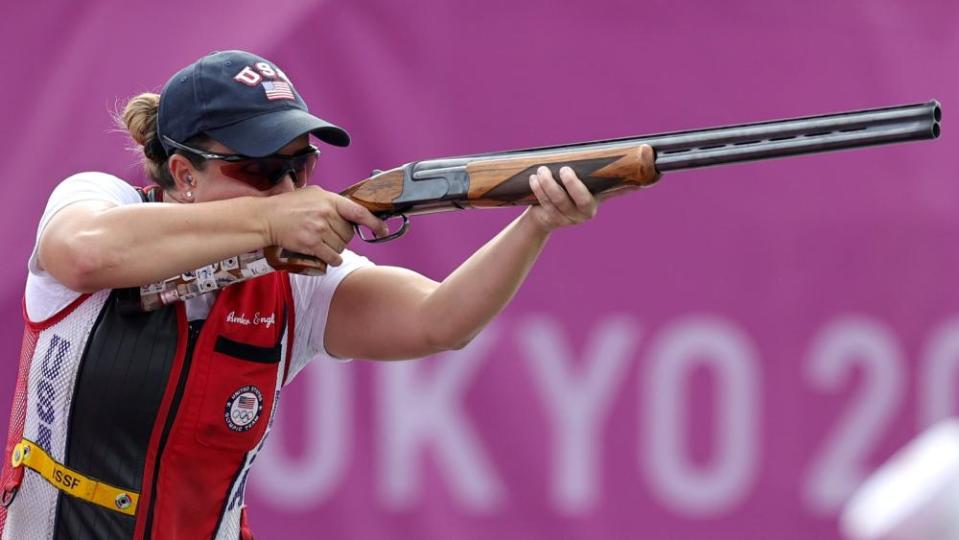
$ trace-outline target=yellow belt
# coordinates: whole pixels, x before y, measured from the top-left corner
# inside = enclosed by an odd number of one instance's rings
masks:
[[[103,507],[131,516],[135,515],[139,496],[137,492],[122,489],[92,479],[57,462],[41,447],[26,439],[22,439],[14,448],[12,456],[12,464],[14,468],[22,465],[38,473],[56,488],[70,495]]]

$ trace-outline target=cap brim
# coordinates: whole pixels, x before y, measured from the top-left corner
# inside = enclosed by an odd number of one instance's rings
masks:
[[[208,135],[237,153],[252,157],[261,157],[275,153],[298,137],[310,133],[319,139],[332,145],[344,147],[349,145],[350,138],[347,132],[339,127],[299,109],[286,109],[255,116],[228,126],[206,131]]]

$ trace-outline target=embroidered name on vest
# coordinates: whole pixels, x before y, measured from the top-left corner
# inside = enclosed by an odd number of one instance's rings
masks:
[[[272,327],[276,322],[276,314],[272,313],[268,315],[262,315],[258,312],[255,313],[252,318],[247,317],[245,313],[238,314],[234,311],[231,311],[227,316],[225,320],[229,323],[238,324],[246,326],[255,325],[259,325],[268,328]]]

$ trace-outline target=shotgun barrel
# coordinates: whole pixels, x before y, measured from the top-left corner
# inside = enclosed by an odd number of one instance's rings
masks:
[[[534,148],[421,161],[414,168],[414,177],[427,177],[430,171],[463,166],[471,162],[509,157],[532,157],[584,149],[606,149],[646,144],[652,146],[656,153],[656,169],[662,172],[862,147],[937,138],[940,134],[941,106],[937,100],[923,103],[736,125]]]

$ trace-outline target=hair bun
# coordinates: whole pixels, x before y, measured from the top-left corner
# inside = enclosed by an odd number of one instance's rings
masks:
[[[151,93],[143,93],[131,99],[125,107],[121,115],[121,120],[133,140],[138,144],[145,147],[156,137],[157,115],[160,95]]]
[[[129,100],[122,112],[116,115],[117,123],[127,130],[132,140],[142,148],[144,169],[149,177],[164,189],[171,189],[174,185],[166,163],[169,156],[157,136],[157,121],[160,96],[154,93],[143,93]]]

